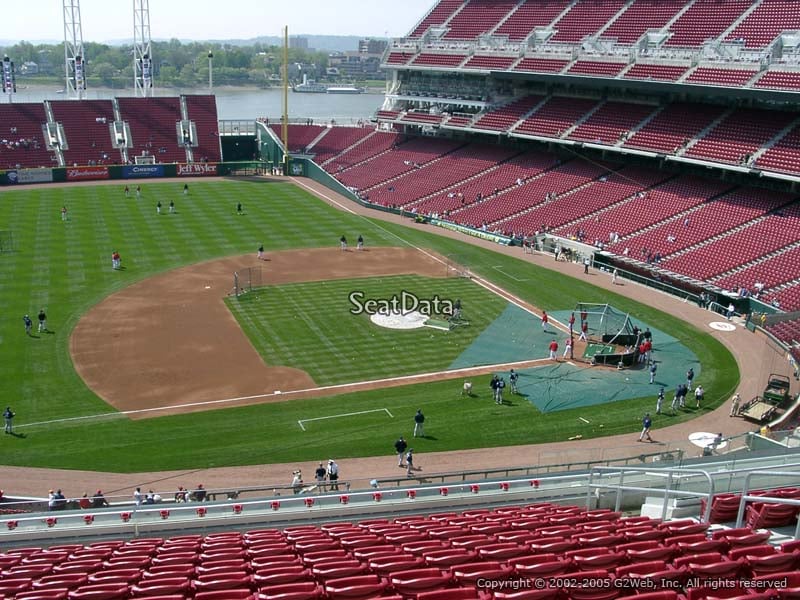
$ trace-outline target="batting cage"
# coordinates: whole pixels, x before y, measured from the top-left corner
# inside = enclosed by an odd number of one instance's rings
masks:
[[[262,268],[259,266],[255,267],[250,267],[238,270],[233,273],[234,282],[233,293],[237,298],[244,294],[251,292],[255,289],[262,287]]]
[[[596,364],[620,365],[629,366],[635,362],[638,340],[629,314],[618,310],[608,304],[586,303],[578,303],[575,308],[575,313],[580,316],[581,327],[587,322],[587,345],[583,356]]]

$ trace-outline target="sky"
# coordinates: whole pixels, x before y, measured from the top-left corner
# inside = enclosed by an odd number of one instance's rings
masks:
[[[280,2],[273,0],[149,0],[151,35],[152,39],[244,39],[269,35],[280,35],[284,26],[288,26],[290,35],[309,34],[403,37],[433,5],[434,0],[300,0]],[[15,10],[3,10],[0,39],[15,41],[59,41],[64,39],[63,0],[27,0],[23,2],[3,1],[15,4]],[[79,0],[84,42],[133,39],[133,0]]]

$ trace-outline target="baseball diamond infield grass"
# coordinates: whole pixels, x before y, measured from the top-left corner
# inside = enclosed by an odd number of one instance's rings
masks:
[[[446,369],[504,309],[507,302],[467,279],[459,278],[435,279],[409,275],[269,286],[238,298],[227,298],[226,302],[255,347],[267,364],[300,368],[310,374],[319,386],[442,370]],[[470,325],[445,332],[426,327],[405,331],[389,329],[372,324],[367,314],[351,314],[351,309],[358,309],[348,298],[353,291],[363,292],[363,299],[380,299],[401,298],[404,291],[420,299],[461,299],[464,306],[469,308]]]
[[[692,349],[702,364],[707,410],[715,408],[734,391],[739,375],[733,357],[717,340],[671,316],[618,295],[513,258],[421,230],[375,221],[336,210],[289,183],[214,180],[190,183],[190,196],[181,195],[182,183],[144,183],[141,201],[122,196],[123,184],[79,187],[44,186],[0,192],[0,229],[13,231],[17,251],[0,255],[0,392],[16,412],[15,427],[25,437],[5,436],[0,441],[4,464],[124,472],[198,468],[390,454],[397,435],[410,435],[416,408],[425,410],[428,438],[414,441],[417,452],[561,441],[579,433],[585,438],[638,430],[642,413],[655,405],[653,396],[542,415],[528,400],[511,397],[511,404],[496,406],[489,398],[488,382],[476,381],[476,398],[460,399],[458,382],[449,381],[350,394],[131,421],[118,414],[87,388],[75,372],[69,354],[69,335],[82,315],[104,297],[132,283],[176,267],[225,256],[252,253],[262,242],[267,250],[335,246],[340,235],[364,236],[368,245],[402,246],[404,241],[453,257],[476,273],[540,308],[551,310],[567,309],[579,302],[606,302],[670,333]],[[44,306],[52,332],[25,337],[22,314],[34,315]],[[363,351],[361,372],[376,373],[387,358]],[[694,411],[688,410],[674,417],[658,416],[653,429],[692,418]],[[307,422],[305,434],[296,421],[371,410],[380,412]],[[166,206],[171,198],[176,202],[178,215],[155,215],[157,199]],[[120,251],[125,271],[111,271],[110,253]],[[69,222],[60,221],[60,206],[69,208]],[[243,203],[246,215],[236,215],[236,202]],[[578,415],[593,423],[581,426]]]

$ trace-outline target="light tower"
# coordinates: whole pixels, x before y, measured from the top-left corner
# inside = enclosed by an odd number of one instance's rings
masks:
[[[2,61],[2,85],[3,93],[7,94],[9,103],[12,103],[13,94],[16,93],[15,70],[14,62],[10,59],[8,55],[5,55]]]
[[[64,41],[65,55],[65,76],[66,82],[65,89],[69,97],[80,99],[84,98],[86,87],[86,64],[83,43],[80,7],[80,0],[63,0]]]
[[[134,12],[134,57],[135,95],[144,97],[153,96],[153,59],[151,45],[149,6],[149,0],[133,0]]]
[[[213,93],[213,51],[209,50],[207,55],[208,59],[209,67],[209,91]]]

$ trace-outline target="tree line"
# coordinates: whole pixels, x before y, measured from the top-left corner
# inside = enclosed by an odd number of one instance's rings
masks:
[[[213,54],[213,85],[253,85],[258,86],[279,85],[282,72],[283,48],[265,44],[240,45],[197,42],[183,43],[175,38],[168,41],[152,42],[154,69],[154,84],[159,87],[195,87],[207,85],[209,72],[209,51]],[[110,45],[90,42],[84,44],[84,58],[87,62],[88,85],[94,87],[133,88],[133,45]],[[64,77],[64,44],[34,44],[23,41],[12,46],[0,47],[0,51],[15,63],[18,84],[42,82]],[[289,73],[293,76],[304,71],[312,78],[323,78],[328,65],[328,53],[304,49],[289,48],[289,64],[302,64],[304,69],[291,68]],[[38,74],[26,74],[21,66],[29,61],[38,65]]]

